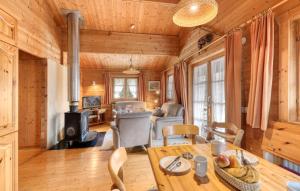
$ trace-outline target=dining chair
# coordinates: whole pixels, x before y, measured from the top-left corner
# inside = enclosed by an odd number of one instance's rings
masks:
[[[168,137],[174,135],[191,135],[192,137],[192,144],[196,144],[196,137],[199,133],[199,129],[198,127],[194,125],[189,125],[185,124],[183,125],[176,125],[168,126],[164,127],[162,131],[164,143],[164,146],[167,146],[168,144]]]
[[[211,133],[214,135],[216,135],[225,139],[226,141],[231,143],[236,146],[241,147],[241,143],[243,138],[244,132],[244,130],[237,127],[235,124],[231,123],[223,123],[213,122],[212,125],[212,129]],[[224,133],[223,131],[218,131],[218,129],[224,129]]]
[[[108,165],[109,172],[113,183],[114,185],[111,187],[113,188],[117,187],[120,191],[126,191],[125,184],[124,186],[123,179],[123,166],[127,159],[127,155],[126,151],[124,147],[120,147],[114,151],[110,157]]]

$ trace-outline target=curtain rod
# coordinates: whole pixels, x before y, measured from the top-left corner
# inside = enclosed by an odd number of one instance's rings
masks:
[[[206,50],[213,45],[222,40],[228,35],[226,34],[224,34],[224,35],[218,38],[210,44],[199,50],[195,52],[183,59],[182,60],[182,61],[186,61],[188,59],[192,57],[196,54],[200,53],[205,50]],[[252,22],[253,20],[253,18],[255,18],[262,13],[266,11],[262,11],[261,13],[257,14],[257,16],[255,16],[247,21],[241,24],[237,27],[232,28],[234,29],[228,30],[230,31],[234,30],[236,28],[242,28],[246,26]],[[287,0],[282,0],[282,1],[278,3],[267,10],[272,10],[282,5],[287,2],[289,1]]]

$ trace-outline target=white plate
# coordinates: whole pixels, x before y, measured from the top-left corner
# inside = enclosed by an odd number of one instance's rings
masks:
[[[181,163],[182,164],[178,167],[177,167],[170,171],[171,170],[166,169],[166,167],[178,156],[169,156],[162,158],[159,162],[160,168],[164,170],[165,172],[170,173],[176,175],[181,175],[185,174],[189,172],[191,168],[191,165],[189,161],[181,157],[177,163],[180,161]]]
[[[252,165],[257,165],[259,162],[258,158],[253,155],[249,153],[244,151],[243,153],[246,160]],[[221,153],[221,154],[225,155],[229,157],[231,155],[237,156],[236,155],[236,150],[228,150]],[[238,151],[238,156],[236,157],[240,160],[238,161],[241,161],[241,153],[242,152]]]

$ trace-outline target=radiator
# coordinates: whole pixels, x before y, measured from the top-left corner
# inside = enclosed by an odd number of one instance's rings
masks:
[[[268,161],[278,165],[291,171],[299,175],[300,175],[300,165],[294,163],[288,160],[284,159],[283,159],[280,157],[278,157],[268,152],[264,151],[263,154],[264,159],[268,160]]]

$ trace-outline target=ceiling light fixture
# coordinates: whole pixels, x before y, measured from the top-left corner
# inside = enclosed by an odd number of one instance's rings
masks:
[[[130,59],[130,65],[128,69],[123,71],[124,74],[131,75],[135,75],[140,73],[140,71],[134,68],[132,62],[132,56]]]
[[[205,24],[209,22],[214,19],[217,15],[218,11],[218,5],[216,1],[214,0],[181,0],[177,5],[175,13],[173,16],[173,22],[177,25],[183,27],[193,27]]]

